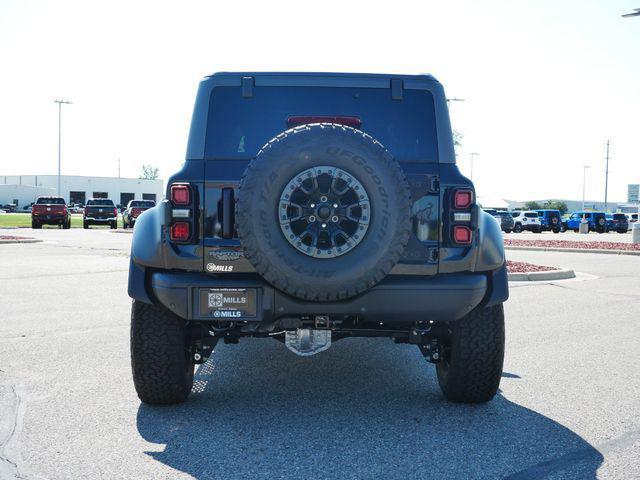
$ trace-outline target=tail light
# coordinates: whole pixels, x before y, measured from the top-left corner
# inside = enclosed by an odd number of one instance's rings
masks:
[[[114,208],[114,216],[116,216],[117,218],[118,212],[117,208]]]
[[[172,208],[171,212],[172,218],[172,222],[169,228],[169,237],[172,242],[185,243],[189,243],[194,233],[195,225],[195,213],[194,211],[195,205],[192,188],[189,184],[179,183],[171,185],[170,191],[170,199],[173,207],[179,206],[184,208]],[[143,210],[138,209],[138,214]]]
[[[471,244],[473,236],[470,228],[466,226],[462,225],[455,225],[453,231],[454,241],[459,244]]]
[[[451,235],[451,239],[454,244],[463,245],[470,245],[473,241],[472,207],[474,203],[474,193],[472,189],[466,188],[454,189],[451,202],[452,210],[450,220],[452,222]]]
[[[191,201],[191,194],[189,186],[184,184],[175,184],[171,186],[171,201],[176,205],[184,206],[185,205],[189,205]]]
[[[296,126],[314,123],[332,123],[347,126],[358,129],[361,128],[362,122],[360,118],[352,116],[327,116],[307,115],[305,116],[290,116],[287,120],[287,126],[291,128]]]
[[[454,208],[459,209],[465,209],[469,208],[472,204],[474,195],[472,190],[466,189],[459,189],[455,191],[454,198]]]
[[[184,242],[188,240],[190,236],[190,224],[184,221],[180,221],[172,224],[170,228],[170,239],[173,241]]]

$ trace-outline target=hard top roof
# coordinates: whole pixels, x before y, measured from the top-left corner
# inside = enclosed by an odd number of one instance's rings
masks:
[[[218,72],[207,76],[203,79],[203,83],[211,83],[215,86],[238,86],[242,84],[244,78],[251,78],[256,86],[306,86],[349,87],[389,88],[392,80],[400,82],[403,88],[412,89],[432,89],[440,84],[431,74],[410,75],[406,74],[343,73],[335,72]]]

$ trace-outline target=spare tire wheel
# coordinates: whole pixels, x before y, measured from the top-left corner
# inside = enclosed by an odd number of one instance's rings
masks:
[[[258,273],[276,288],[301,299],[317,301],[332,301],[352,297],[372,287],[385,277],[398,261],[409,239],[411,198],[407,183],[400,166],[383,146],[367,134],[349,127],[333,124],[308,124],[288,130],[266,144],[248,166],[240,183],[236,208],[237,229],[246,256]]]

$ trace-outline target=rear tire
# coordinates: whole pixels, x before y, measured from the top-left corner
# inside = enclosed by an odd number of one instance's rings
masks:
[[[117,221],[113,222],[110,225],[111,229],[117,229]]]
[[[523,229],[521,224],[518,223],[514,226],[513,231],[515,233],[521,233]]]
[[[84,229],[88,229],[89,228],[89,224],[85,221],[84,223],[83,221],[83,227]]]
[[[490,401],[497,392],[501,379],[504,355],[505,335],[503,305],[499,304],[491,307],[477,308],[461,319],[451,324],[450,337],[444,345],[443,360],[436,366],[438,382],[445,398],[453,402],[468,403],[480,403]]]
[[[32,221],[32,229],[41,229],[42,227],[42,225],[35,221]]]
[[[71,221],[69,220],[65,222],[63,226],[63,229],[70,229],[71,227]]]
[[[134,300],[132,304],[130,345],[131,351],[131,361],[134,385],[141,402],[156,405],[182,403],[188,397],[193,384],[194,366],[191,360],[185,320],[161,306],[148,304]]]

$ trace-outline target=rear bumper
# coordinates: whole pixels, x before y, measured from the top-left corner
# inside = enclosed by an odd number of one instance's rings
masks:
[[[66,222],[69,216],[62,214],[43,214],[33,215],[32,213],[32,220],[42,224],[58,224]]]
[[[440,274],[433,277],[401,276],[389,276],[379,284],[362,294],[348,300],[333,302],[312,302],[293,298],[277,290],[254,274],[227,276],[216,276],[200,273],[156,271],[152,272],[132,263],[129,280],[129,295],[137,300],[161,304],[185,319],[210,321],[215,319],[199,312],[198,297],[200,289],[219,288],[244,289],[255,289],[257,300],[256,315],[251,317],[235,317],[235,321],[272,321],[283,318],[323,315],[338,319],[348,316],[356,316],[367,322],[384,322],[388,324],[406,324],[421,320],[448,321],[459,319],[479,305],[493,305],[505,301],[508,297],[508,290],[506,270],[505,266],[493,272]]]
[[[107,217],[103,218],[89,217],[84,217],[84,221],[88,223],[107,223],[117,221],[117,217]]]

